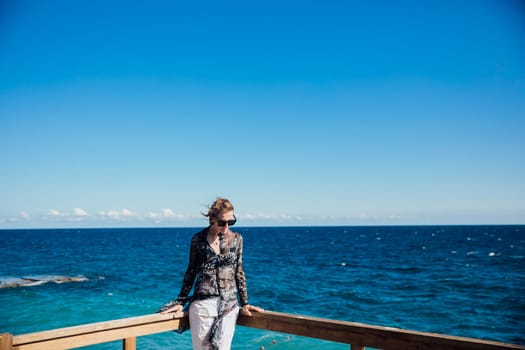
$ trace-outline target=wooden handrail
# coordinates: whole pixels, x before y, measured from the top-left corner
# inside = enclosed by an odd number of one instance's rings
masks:
[[[174,330],[184,325],[187,325],[188,319],[181,314],[153,314],[149,315],[129,318],[64,328],[34,333],[13,336],[12,345],[12,350],[29,350],[58,349],[68,349],[112,341],[119,340],[124,340],[124,344],[128,344],[128,349],[134,349],[133,345],[134,341],[129,339],[139,336],[164,332]],[[7,347],[6,349],[0,348],[0,350],[11,350]]]
[[[349,344],[359,348],[364,346],[385,349],[399,350],[418,349],[429,349],[438,350],[442,349],[473,350],[518,349],[525,349],[525,346],[477,339],[422,332],[412,331],[395,328],[377,326],[343,321],[273,312],[255,313],[250,317],[239,317],[238,324],[249,327],[263,329]]]
[[[239,325],[249,327],[274,331],[349,344],[352,350],[367,347],[396,350],[423,349],[442,350],[473,350],[520,349],[525,350],[525,346],[477,339],[421,332],[342,321],[267,311],[263,313],[253,313],[252,317],[240,316],[238,320]],[[188,325],[188,317],[182,314],[153,314],[142,316],[122,319],[13,336],[8,333],[0,334],[0,350],[23,350],[68,349],[117,340],[123,340],[123,350],[134,350],[136,346],[136,337],[174,330]]]

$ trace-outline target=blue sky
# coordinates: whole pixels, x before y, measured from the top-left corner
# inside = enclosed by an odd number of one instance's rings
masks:
[[[200,226],[207,224],[200,214],[217,195],[232,199],[241,225],[360,225],[525,223],[525,6],[518,1],[248,1],[228,2],[206,1],[19,1],[0,2],[0,228],[33,227]]]

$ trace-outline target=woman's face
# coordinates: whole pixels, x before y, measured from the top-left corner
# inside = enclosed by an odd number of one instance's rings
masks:
[[[235,223],[234,212],[232,211],[227,211],[219,214],[213,221],[212,225],[215,232],[224,233],[228,232],[230,226],[231,226]]]

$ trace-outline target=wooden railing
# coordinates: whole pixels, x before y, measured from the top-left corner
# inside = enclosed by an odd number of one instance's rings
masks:
[[[253,313],[252,317],[239,316],[238,324],[243,326],[279,332],[349,344],[352,350],[362,350],[368,347],[397,350],[423,349],[444,350],[485,350],[508,349],[525,349],[525,346],[484,340],[413,331],[348,322],[267,311],[263,313]],[[118,340],[122,340],[124,350],[136,350],[136,337],[174,330],[188,323],[187,316],[180,314],[153,314],[142,316],[122,319],[20,335],[13,335],[9,333],[0,334],[0,350],[27,350],[68,349]]]

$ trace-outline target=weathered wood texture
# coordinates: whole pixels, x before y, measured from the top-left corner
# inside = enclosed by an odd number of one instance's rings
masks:
[[[182,314],[178,315],[172,314],[155,314],[143,316],[123,319],[65,328],[42,332],[13,336],[13,350],[35,350],[58,349],[67,349],[124,339],[151,334],[159,333],[176,329],[187,322],[187,317],[182,317]]]
[[[363,350],[365,346],[375,348],[389,350],[445,350],[491,350],[520,349],[525,350],[525,346],[438,334],[410,331],[394,328],[382,327],[342,321],[273,312],[268,311],[264,313],[253,313],[252,317],[239,316],[238,325],[249,327],[280,332],[313,338],[349,344],[351,350]],[[189,325],[187,317],[182,314],[155,314],[52,330],[14,336],[10,334],[0,334],[0,350],[27,350],[68,349],[117,340],[122,340],[124,350],[136,350],[136,337],[151,334],[175,330],[180,327]]]
[[[123,340],[123,350],[136,350],[136,337],[131,337],[133,338],[127,338]]]
[[[357,323],[310,317],[273,312],[255,313],[250,317],[240,316],[238,323],[244,326],[293,334],[308,337],[327,340],[349,344],[357,344],[357,349],[361,346],[392,350],[426,349],[441,350],[484,350],[507,349],[525,349],[525,346],[488,341],[430,333],[410,331],[394,328],[374,326]]]
[[[11,350],[12,348],[13,337],[12,334],[8,333],[2,333],[4,334],[0,334],[0,350]]]

